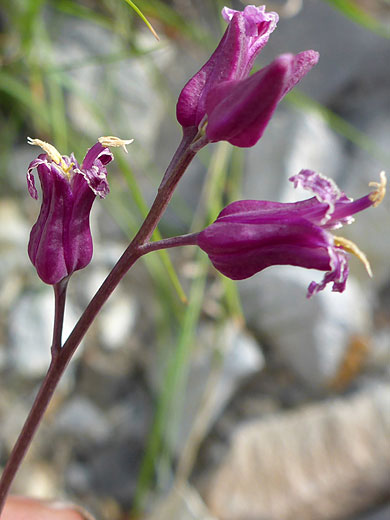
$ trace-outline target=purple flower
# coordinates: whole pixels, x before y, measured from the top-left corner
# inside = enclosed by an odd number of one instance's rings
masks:
[[[192,77],[182,90],[177,103],[177,118],[184,130],[191,132],[195,135],[198,127],[205,132],[202,144],[224,140],[241,147],[253,146],[261,137],[277,105],[286,93],[290,91],[317,62],[319,56],[317,52],[311,50],[295,55],[289,54],[281,55],[269,65],[249,77],[255,58],[267,42],[271,33],[276,27],[278,15],[272,12],[266,14],[265,7],[247,6],[242,13],[224,7],[222,14],[229,23],[228,27],[218,47],[206,64]]]
[[[130,142],[111,137],[100,139],[87,153],[81,167],[73,155],[63,157],[53,146],[38,139],[28,139],[29,144],[40,146],[46,152],[31,162],[28,168],[27,179],[29,193],[36,200],[38,196],[32,170],[37,167],[43,198],[38,219],[32,229],[28,246],[28,254],[40,277],[45,283],[54,285],[77,270],[84,268],[91,260],[93,249],[89,220],[91,208],[96,195],[103,198],[109,193],[106,165],[114,158],[107,146],[124,146]]]
[[[308,298],[324,288],[329,283],[333,283],[333,291],[340,292],[344,291],[348,274],[348,258],[346,251],[353,253],[363,262],[371,275],[370,266],[365,256],[354,243],[346,239],[333,236],[329,230],[338,228],[353,221],[352,215],[369,207],[378,205],[384,197],[386,182],[385,173],[381,173],[381,183],[369,183],[376,188],[373,192],[355,201],[346,197],[331,180],[309,170],[304,170],[290,179],[295,186],[299,185],[313,192],[314,197],[295,203],[285,203],[251,200],[238,201],[227,206],[219,215],[216,221],[198,235],[198,244],[208,255],[215,268],[231,279],[245,279],[272,265],[291,265],[320,270],[326,272],[321,283],[312,282],[308,289]]]

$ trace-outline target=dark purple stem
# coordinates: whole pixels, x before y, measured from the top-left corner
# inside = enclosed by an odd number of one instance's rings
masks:
[[[163,215],[177,185],[180,179],[195,155],[190,146],[196,134],[196,129],[190,131],[185,131],[179,147],[166,171],[153,204],[139,231],[94,296],[82,315],[62,348],[58,348],[62,332],[62,324],[60,318],[63,314],[65,302],[66,286],[54,286],[56,301],[56,320],[53,334],[52,361],[21,432],[8,460],[0,481],[0,516],[3,509],[6,497],[15,475],[26,453],[59,381],[65,369],[85,334],[104,304],[126,273],[141,256],[155,250],[183,245],[196,244],[196,234],[162,240],[154,243],[147,243]]]
[[[53,336],[51,349],[52,357],[53,359],[58,354],[61,349],[62,343],[62,335],[64,315],[65,308],[66,294],[69,278],[70,277],[66,277],[58,283],[53,286],[55,298],[55,311],[53,331]]]
[[[148,253],[154,251],[182,246],[191,245],[196,245],[199,233],[192,233],[190,234],[182,235],[170,238],[163,239],[158,241],[152,242],[147,243],[139,247],[139,249],[143,255]]]
[[[62,332],[67,288],[69,277],[66,277],[58,283],[53,286],[55,299],[55,307],[52,344],[51,349],[52,360],[50,366],[40,389],[37,395],[32,408],[10,456],[2,475],[0,487],[0,514],[6,498],[9,488],[31,442],[32,438],[53,394],[61,374],[57,369],[57,365],[56,360],[61,350]]]

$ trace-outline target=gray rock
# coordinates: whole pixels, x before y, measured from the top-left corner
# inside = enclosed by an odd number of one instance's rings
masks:
[[[229,451],[209,483],[206,500],[211,512],[220,520],[245,520],[249,519],[286,520],[336,520],[366,510],[388,496],[388,478],[390,470],[389,434],[390,430],[390,389],[388,384],[376,388],[369,392],[360,392],[349,398],[330,400],[269,418],[239,425],[234,433]]]
[[[321,102],[325,102],[332,98],[342,89],[347,87],[355,78],[370,77],[383,68],[382,64],[389,62],[390,52],[388,41],[362,27],[341,14],[339,10],[333,8],[329,3],[318,0],[302,3],[302,8],[295,17],[281,19],[278,25],[278,29],[271,35],[269,42],[262,52],[260,58],[261,64],[265,64],[274,59],[275,55],[287,52],[298,52],[308,49],[314,49],[320,52],[320,62],[302,81],[299,88]],[[364,64],[364,74],[362,74],[362,64]]]
[[[387,326],[375,331],[372,340],[371,350],[369,351],[367,360],[369,368],[385,370],[390,374],[390,326]]]
[[[260,345],[252,336],[232,321],[220,327],[203,325],[198,332],[197,345],[193,352],[186,387],[185,395],[180,397],[181,403],[182,416],[178,425],[178,436],[175,440],[175,447],[176,453],[180,453],[186,443],[193,442],[189,438],[193,428],[198,428],[206,434],[244,380],[263,369],[264,360]],[[197,427],[193,426],[197,421]]]
[[[388,520],[390,517],[390,504],[382,508],[377,509],[375,512],[372,512],[362,516],[356,517],[349,519],[350,520]]]
[[[312,271],[306,271],[300,268],[275,266],[251,279],[240,283],[240,291],[248,324],[257,334],[266,336],[275,354],[279,358],[308,384],[314,388],[322,388],[328,384],[336,374],[347,348],[351,336],[355,334],[367,334],[370,326],[370,311],[366,296],[352,277],[349,278],[346,291],[342,294],[330,292],[329,287],[308,300],[306,296],[308,284],[319,274]]]
[[[390,241],[388,224],[390,217],[390,198],[388,194],[377,208],[372,208],[357,216],[353,224],[343,229],[343,235],[354,241],[366,254],[370,262],[375,277],[369,282],[372,287],[379,288],[390,280],[390,270],[388,260],[390,256]],[[387,167],[390,161],[386,164],[384,160],[378,159],[374,160],[361,150],[355,149],[352,159],[348,165],[348,174],[343,188],[350,197],[358,198],[370,192],[372,188],[367,187],[370,181],[379,181],[379,172]],[[388,150],[388,139],[390,128],[390,96],[388,96],[387,102],[382,104],[382,115],[371,119],[368,125],[367,132],[377,144],[384,150]],[[367,279],[362,277],[363,282],[367,285]]]
[[[48,368],[51,356],[50,351],[54,312],[54,296],[51,287],[46,286],[40,291],[33,291],[22,294],[10,312],[8,335],[10,339],[10,348],[9,352],[10,364],[17,373],[27,378],[33,378],[43,376]],[[67,336],[71,331],[76,320],[72,307],[68,301],[65,314],[63,338]]]
[[[93,451],[88,462],[91,472],[91,477],[90,486],[93,493],[100,496],[113,498],[119,501],[125,508],[130,508],[137,484],[144,446],[139,440],[132,440],[118,441],[115,437],[109,442]]]
[[[89,442],[100,443],[107,439],[111,431],[111,427],[109,422],[103,412],[99,410],[97,406],[93,404],[90,400],[83,397],[74,397],[63,406],[56,419],[55,424],[55,428],[58,434],[75,438],[84,442]]]
[[[152,512],[145,520],[216,520],[216,518],[211,515],[196,489],[188,485],[175,486],[168,495],[158,501],[153,505]]]
[[[19,293],[23,284],[22,276],[31,266],[27,253],[27,246],[29,234],[29,226],[24,217],[17,202],[10,199],[2,199],[0,206],[0,256],[1,260],[0,279],[0,308],[6,311]]]
[[[90,490],[90,482],[91,478],[90,471],[87,465],[75,462],[71,462],[68,466],[66,470],[65,477],[66,482],[69,487],[77,490],[78,495],[85,494]]]
[[[108,350],[113,350],[125,346],[126,339],[131,335],[136,323],[137,312],[137,308],[135,300],[130,298],[129,295],[117,294],[113,298],[108,301],[99,316],[98,325],[100,333],[101,345]]]
[[[69,93],[68,103],[69,115],[73,123],[82,133],[92,136],[106,135],[108,127],[115,128],[115,134],[125,138],[134,137],[147,148],[152,148],[164,106],[164,101],[161,96],[156,96],[153,78],[148,61],[143,56],[137,57],[133,55],[131,58],[123,56],[121,59],[98,63],[91,63],[85,67],[76,67],[72,72],[74,88]],[[123,43],[112,33],[97,25],[93,25],[81,19],[64,20],[57,27],[54,52],[55,56],[54,61],[63,65],[72,65],[76,62],[82,62],[97,54],[114,56],[124,52]],[[157,47],[153,36],[145,33],[138,41],[139,49],[147,51],[153,46],[157,49],[153,52],[153,58],[160,68],[164,68],[172,59],[172,50],[168,41]]]
[[[306,191],[294,189],[292,183],[288,182],[289,177],[296,174],[302,169],[311,169],[321,172],[329,177],[336,178],[342,162],[342,151],[339,139],[319,116],[309,113],[299,112],[289,107],[283,109],[279,107],[262,138],[257,145],[246,152],[246,170],[243,187],[243,198],[251,198],[271,200],[278,200],[282,202],[291,202],[312,196]],[[333,154],[328,154],[331,148]]]

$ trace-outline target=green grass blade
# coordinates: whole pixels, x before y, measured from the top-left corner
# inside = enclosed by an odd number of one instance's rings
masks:
[[[183,394],[189,367],[190,357],[194,342],[194,336],[203,302],[206,279],[209,263],[208,257],[198,250],[197,261],[201,274],[192,282],[188,307],[186,311],[177,346],[172,354],[164,375],[160,394],[158,398],[154,422],[141,469],[136,494],[136,509],[141,509],[147,492],[150,488],[155,468],[159,470],[160,481],[164,481],[164,475],[169,474],[172,457],[171,451],[180,418],[180,409],[183,404],[180,399]],[[221,142],[214,147],[203,192],[203,197],[207,210],[202,206],[197,217],[195,226],[196,230],[203,227],[205,218],[209,222],[214,219],[221,209],[228,182],[229,168],[229,162],[234,149],[227,143]],[[228,312],[241,321],[242,317],[241,305],[236,285],[226,278],[223,282],[226,292],[224,296]]]
[[[148,490],[150,489],[150,485],[157,462],[161,455],[164,435],[170,411],[172,401],[183,376],[183,368],[188,366],[188,360],[193,341],[194,331],[198,321],[202,306],[204,292],[206,279],[208,259],[199,252],[197,256],[202,268],[202,275],[196,278],[192,283],[190,293],[189,304],[186,310],[183,324],[177,345],[168,363],[165,371],[161,393],[159,394],[157,404],[155,416],[149,438],[145,456],[141,468],[138,481],[135,499],[135,508],[137,512],[141,510]]]
[[[126,181],[131,194],[138,210],[143,219],[145,218],[149,209],[139,187],[136,179],[130,167],[123,157],[118,154],[117,161]],[[168,254],[166,250],[157,251],[157,253],[171,281],[176,292],[183,303],[187,302],[187,297]],[[152,235],[152,240],[161,240],[162,236],[157,228]]]
[[[323,0],[342,13],[347,17],[356,23],[377,34],[382,37],[386,38],[390,38],[390,28],[387,26],[379,22],[373,17],[350,0]]]
[[[13,75],[8,73],[4,70],[0,70],[0,90],[15,100],[15,106],[21,107],[26,110],[27,114],[36,118],[43,127],[48,128],[49,124],[49,118],[44,106],[35,98],[30,89],[23,81]]]
[[[131,6],[133,9],[146,25],[158,41],[160,40],[160,39],[157,33],[151,24],[137,6],[130,0],[124,0],[127,4]]]
[[[68,144],[67,134],[68,126],[67,122],[64,95],[62,88],[58,81],[57,77],[54,75],[49,75],[47,79],[49,99],[49,110],[53,132],[53,141],[59,150],[67,150]]]
[[[93,9],[88,7],[84,4],[80,2],[76,2],[73,0],[49,0],[52,7],[61,12],[67,15],[86,20],[91,23],[95,23],[108,29],[108,30],[112,30],[112,24],[110,19],[103,15],[97,12]]]
[[[167,29],[173,39],[177,34],[188,37],[195,42],[199,43],[202,45],[209,44],[214,38],[210,39],[209,34],[205,31],[201,30],[198,25],[179,13],[178,10],[167,4],[166,0],[148,0],[143,7],[144,10],[148,15],[158,19]]]

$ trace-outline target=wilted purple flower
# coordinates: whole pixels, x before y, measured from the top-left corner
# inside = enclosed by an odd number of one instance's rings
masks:
[[[317,52],[309,50],[296,55],[288,54],[282,55],[266,67],[249,77],[255,58],[267,42],[278,21],[278,14],[271,12],[266,14],[265,7],[247,6],[242,13],[224,7],[222,13],[229,25],[218,47],[206,64],[192,77],[182,90],[177,103],[177,119],[184,129],[195,134],[198,127],[205,128],[204,142],[212,142],[224,140],[241,147],[248,147],[254,145],[262,135],[277,105],[284,95],[292,89],[317,62],[319,56]]]
[[[124,146],[130,142],[111,137],[100,138],[95,145],[88,150],[81,167],[73,155],[63,156],[51,145],[38,139],[28,139],[29,144],[40,146],[46,152],[31,162],[28,168],[27,179],[29,193],[35,199],[39,198],[31,170],[37,168],[42,190],[42,203],[39,216],[31,231],[28,247],[29,256],[40,277],[45,283],[54,285],[77,270],[84,268],[91,260],[93,250],[92,239],[89,224],[89,216],[96,194],[103,198],[109,193],[106,165],[114,158],[107,146]]]
[[[272,265],[291,265],[327,271],[321,283],[311,282],[308,291],[308,297],[323,289],[329,283],[333,283],[333,291],[340,292],[344,291],[348,274],[348,259],[346,251],[350,252],[359,257],[371,275],[369,263],[364,255],[355,244],[346,239],[334,236],[328,231],[353,222],[352,215],[369,207],[378,205],[384,197],[386,182],[385,174],[381,173],[381,183],[370,183],[376,190],[355,201],[345,196],[331,180],[309,170],[302,170],[299,174],[289,179],[294,183],[312,191],[315,196],[309,199],[294,203],[285,203],[251,200],[238,201],[227,206],[219,215],[216,221],[198,235],[198,244],[208,255],[216,269],[231,279],[244,279]]]

